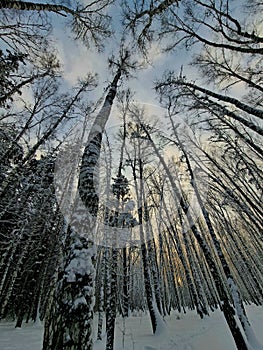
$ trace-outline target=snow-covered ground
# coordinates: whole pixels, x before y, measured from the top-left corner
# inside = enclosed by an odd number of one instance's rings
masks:
[[[144,315],[139,315],[131,317],[126,321],[125,328],[125,336],[124,331],[123,319],[119,318],[116,325],[116,339],[115,350],[236,350],[235,346],[222,314],[218,310],[210,315],[212,316],[202,320],[193,312],[179,315],[180,319],[177,318],[178,313],[173,313],[170,317],[166,317],[167,328],[158,335],[152,335],[148,316]],[[21,329],[15,329],[13,322],[2,321],[0,324],[0,350],[40,350],[42,341],[43,328],[41,324],[24,324]],[[252,305],[247,307],[248,315],[259,341],[263,344],[263,308]],[[101,342],[95,341],[94,350],[105,350],[105,334]]]

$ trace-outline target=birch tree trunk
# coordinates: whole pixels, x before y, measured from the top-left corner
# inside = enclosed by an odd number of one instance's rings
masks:
[[[66,242],[67,243],[63,266],[63,270],[59,274],[58,288],[54,296],[53,304],[46,322],[43,346],[43,350],[91,350],[93,346],[92,341],[92,331],[94,295],[94,282],[96,251],[94,244],[89,238],[81,236],[69,228],[67,234]],[[94,122],[91,128],[86,146],[83,154],[79,177],[78,190],[81,199],[89,213],[95,221],[98,211],[99,199],[94,184],[95,172],[95,168],[99,160],[103,132],[107,121],[110,115],[111,108],[116,94],[117,85],[122,73],[122,67],[117,71],[103,105]],[[74,220],[80,220],[76,211]],[[93,230],[93,226],[89,229]]]
[[[238,324],[235,318],[235,310],[232,306],[229,299],[222,282],[221,277],[216,264],[214,260],[213,256],[209,247],[200,233],[188,209],[188,205],[184,198],[180,194],[172,176],[166,163],[158,150],[149,133],[146,127],[142,123],[141,125],[151,143],[153,148],[163,167],[171,184],[174,193],[177,199],[180,204],[180,208],[185,215],[189,223],[192,232],[204,254],[211,271],[218,292],[220,297],[222,310],[231,332],[235,341],[236,345],[239,350],[248,350],[248,346],[245,338],[242,333]]]

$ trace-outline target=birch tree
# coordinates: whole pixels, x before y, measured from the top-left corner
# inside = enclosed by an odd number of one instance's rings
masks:
[[[77,39],[81,39],[87,44],[89,44],[91,40],[96,46],[101,47],[101,39],[110,35],[109,24],[110,17],[105,10],[113,1],[111,0],[98,0],[85,5],[81,5],[74,7],[67,6],[62,3],[60,4],[38,3],[23,1],[2,1],[0,5],[0,9],[5,9],[24,12],[37,12],[40,14],[49,12],[65,17],[71,17],[69,22]]]

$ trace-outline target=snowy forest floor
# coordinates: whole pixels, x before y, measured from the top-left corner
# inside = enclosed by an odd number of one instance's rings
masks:
[[[165,318],[167,326],[167,328],[157,335],[151,335],[151,328],[148,316],[144,314],[140,314],[128,318],[125,323],[125,336],[123,333],[123,322],[122,318],[118,318],[116,324],[116,339],[115,350],[212,350],[235,350],[235,346],[225,321],[220,311],[217,310],[207,317],[202,320],[197,316],[195,312],[190,311],[185,314],[179,314],[174,312],[169,316]],[[0,321],[0,350],[40,350],[42,341],[43,327],[40,323],[34,324],[24,324],[21,329],[16,329],[13,322]],[[246,306],[248,315],[259,341],[263,344],[263,308],[254,305]],[[102,341],[95,341],[94,350],[105,350],[105,334]],[[96,330],[96,324],[94,329]]]

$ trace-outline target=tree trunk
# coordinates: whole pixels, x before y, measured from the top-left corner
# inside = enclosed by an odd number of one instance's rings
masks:
[[[66,240],[66,254],[64,260],[63,272],[60,272],[58,286],[50,312],[45,325],[45,330],[43,346],[43,350],[91,350],[93,346],[92,343],[92,325],[93,319],[94,277],[95,271],[94,266],[96,257],[96,253],[94,243],[74,232],[69,229]],[[87,144],[83,154],[79,178],[78,189],[80,197],[86,208],[96,221],[99,199],[94,185],[95,168],[99,159],[101,146],[102,136],[106,123],[110,115],[111,108],[116,94],[117,85],[122,73],[122,66],[118,71],[114,78],[101,110],[98,114],[91,128]],[[77,211],[72,221],[79,220]]]
[[[235,318],[235,310],[231,305],[226,292],[219,272],[210,249],[205,241],[194,223],[195,222],[191,215],[189,211],[188,205],[184,198],[180,194],[168,167],[153,141],[147,129],[143,126],[142,126],[148,138],[152,145],[155,152],[164,168],[173,189],[175,195],[181,208],[187,219],[191,229],[198,243],[204,254],[208,264],[221,300],[221,308],[223,312],[238,349],[241,350],[248,350],[248,346]]]

